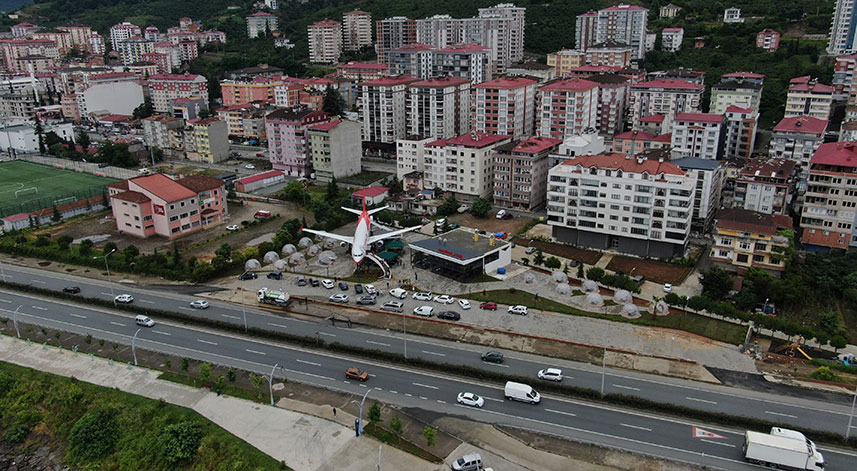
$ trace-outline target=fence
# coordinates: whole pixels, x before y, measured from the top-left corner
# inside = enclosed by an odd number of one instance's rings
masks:
[[[33,154],[23,154],[19,153],[17,156],[18,160],[24,160],[51,166],[55,168],[72,170],[73,171],[87,173],[99,176],[123,180],[135,177],[141,175],[134,170],[111,166],[100,168],[97,163],[77,161]]]
[[[7,202],[0,207],[0,218],[20,213],[33,213],[43,209],[60,206],[77,201],[97,197],[101,197],[105,194],[106,190],[103,185],[98,187],[93,187],[83,190],[73,191],[61,194],[56,194],[49,197],[40,198],[22,203],[14,203],[10,204]]]

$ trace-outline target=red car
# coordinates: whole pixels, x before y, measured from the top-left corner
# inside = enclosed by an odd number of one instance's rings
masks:
[[[484,302],[480,304],[480,309],[490,310],[495,311],[497,310],[497,304],[493,302]]]

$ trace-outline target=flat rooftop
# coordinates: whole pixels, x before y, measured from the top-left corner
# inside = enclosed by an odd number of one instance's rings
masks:
[[[452,231],[430,238],[408,244],[413,248],[439,256],[456,259],[462,261],[468,261],[480,258],[491,252],[504,247],[510,243],[495,238],[493,247],[490,242],[490,235],[478,235],[478,240],[474,240],[475,232],[463,228],[459,228]]]

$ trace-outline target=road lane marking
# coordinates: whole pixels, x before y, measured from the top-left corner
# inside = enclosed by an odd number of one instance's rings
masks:
[[[247,352],[252,353],[258,354],[261,355],[266,355],[266,353],[259,351],[248,349],[246,349]]]
[[[714,401],[702,399],[690,397],[686,397],[687,401],[688,400],[705,403],[716,405],[717,403],[718,402]]]
[[[419,396],[420,399],[424,400],[428,400],[428,398],[423,396]]]
[[[713,444],[730,447],[732,448],[736,448],[736,445],[723,442],[719,442],[705,439],[701,439],[700,441]]]
[[[423,350],[422,352],[428,354],[439,356],[446,356],[445,354],[441,353],[434,352],[428,351]]]
[[[118,326],[124,327],[127,325],[120,323],[111,321],[110,324]]]
[[[275,323],[268,323],[268,325],[269,325],[282,328],[285,329],[289,328],[288,327],[284,325]],[[231,317],[237,319],[239,318],[236,316],[228,316],[224,314],[223,316],[226,317]]]
[[[441,400],[437,400],[437,402],[442,404],[446,404],[446,401]]]
[[[8,303],[12,303],[12,301],[10,300],[0,299],[0,302]]]
[[[383,389],[379,387],[376,387],[373,389],[378,390],[383,390]]]
[[[379,342],[374,341],[370,340],[367,340],[366,343],[383,346],[390,347],[390,344]]]
[[[622,423],[620,423],[620,425],[625,427],[647,431],[651,432],[653,430],[652,429],[644,427],[638,426]]]
[[[188,311],[195,311],[195,309],[190,308],[182,306],[181,306],[177,308],[180,309]]]
[[[140,299],[139,300],[140,302],[145,303],[152,304],[156,304],[152,301]]]
[[[299,359],[296,359],[296,362],[304,364],[307,364],[315,366],[321,366],[321,364],[319,363],[308,361],[303,360]]]
[[[45,284],[47,283],[45,281],[35,280],[31,280],[32,283]]]
[[[47,311],[48,309],[43,307],[37,306],[31,306],[32,308],[40,310]]]
[[[362,384],[359,384],[360,387],[367,388],[368,386],[364,384],[360,383]]]
[[[389,392],[394,394],[398,394],[398,392],[393,390],[390,390]]]
[[[203,343],[213,345],[218,345],[217,343],[205,340],[199,339],[197,339],[197,341]]]
[[[113,294],[109,293],[101,292],[100,294],[108,296],[113,296]]]
[[[319,332],[320,335],[332,337],[337,337],[335,336],[337,335],[324,332]]]
[[[433,386],[420,383],[412,383],[413,385],[426,388],[432,389],[436,390],[440,388]]]
[[[489,400],[497,402],[505,402],[504,400],[488,397],[482,396],[480,396],[484,398],[482,399]]]
[[[411,394],[407,393],[403,394],[408,397],[413,397]]]
[[[550,409],[545,409],[545,411],[555,413],[569,416],[574,417],[576,417],[576,414],[568,412],[561,411]]]
[[[765,411],[766,414],[791,418],[797,419],[798,417],[794,415],[769,411]]]
[[[632,390],[636,391],[640,391],[640,389],[635,387],[626,386],[614,384],[612,386],[616,387],[616,388]]]
[[[71,313],[70,312],[70,316],[86,319],[87,317],[83,315]]]
[[[154,331],[151,332],[155,333],[159,333],[158,334],[170,336],[172,334],[165,332],[152,330]]]
[[[233,319],[237,319],[235,320],[241,319],[241,317],[235,316],[230,315],[222,314],[222,316],[228,318]]]

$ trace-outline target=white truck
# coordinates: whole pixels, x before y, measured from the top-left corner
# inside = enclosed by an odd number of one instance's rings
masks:
[[[505,386],[504,393],[506,399],[536,404],[540,402],[540,394],[530,386],[522,383],[508,381]]]
[[[826,464],[822,455],[816,448],[813,442],[809,440],[801,433],[796,431],[774,427],[769,434],[750,431],[746,431],[743,449],[745,458],[748,462],[781,469],[807,471],[823,471]]]
[[[290,298],[289,294],[281,291],[271,290],[264,287],[258,291],[257,296],[259,302],[262,303],[283,306],[287,304]]]

